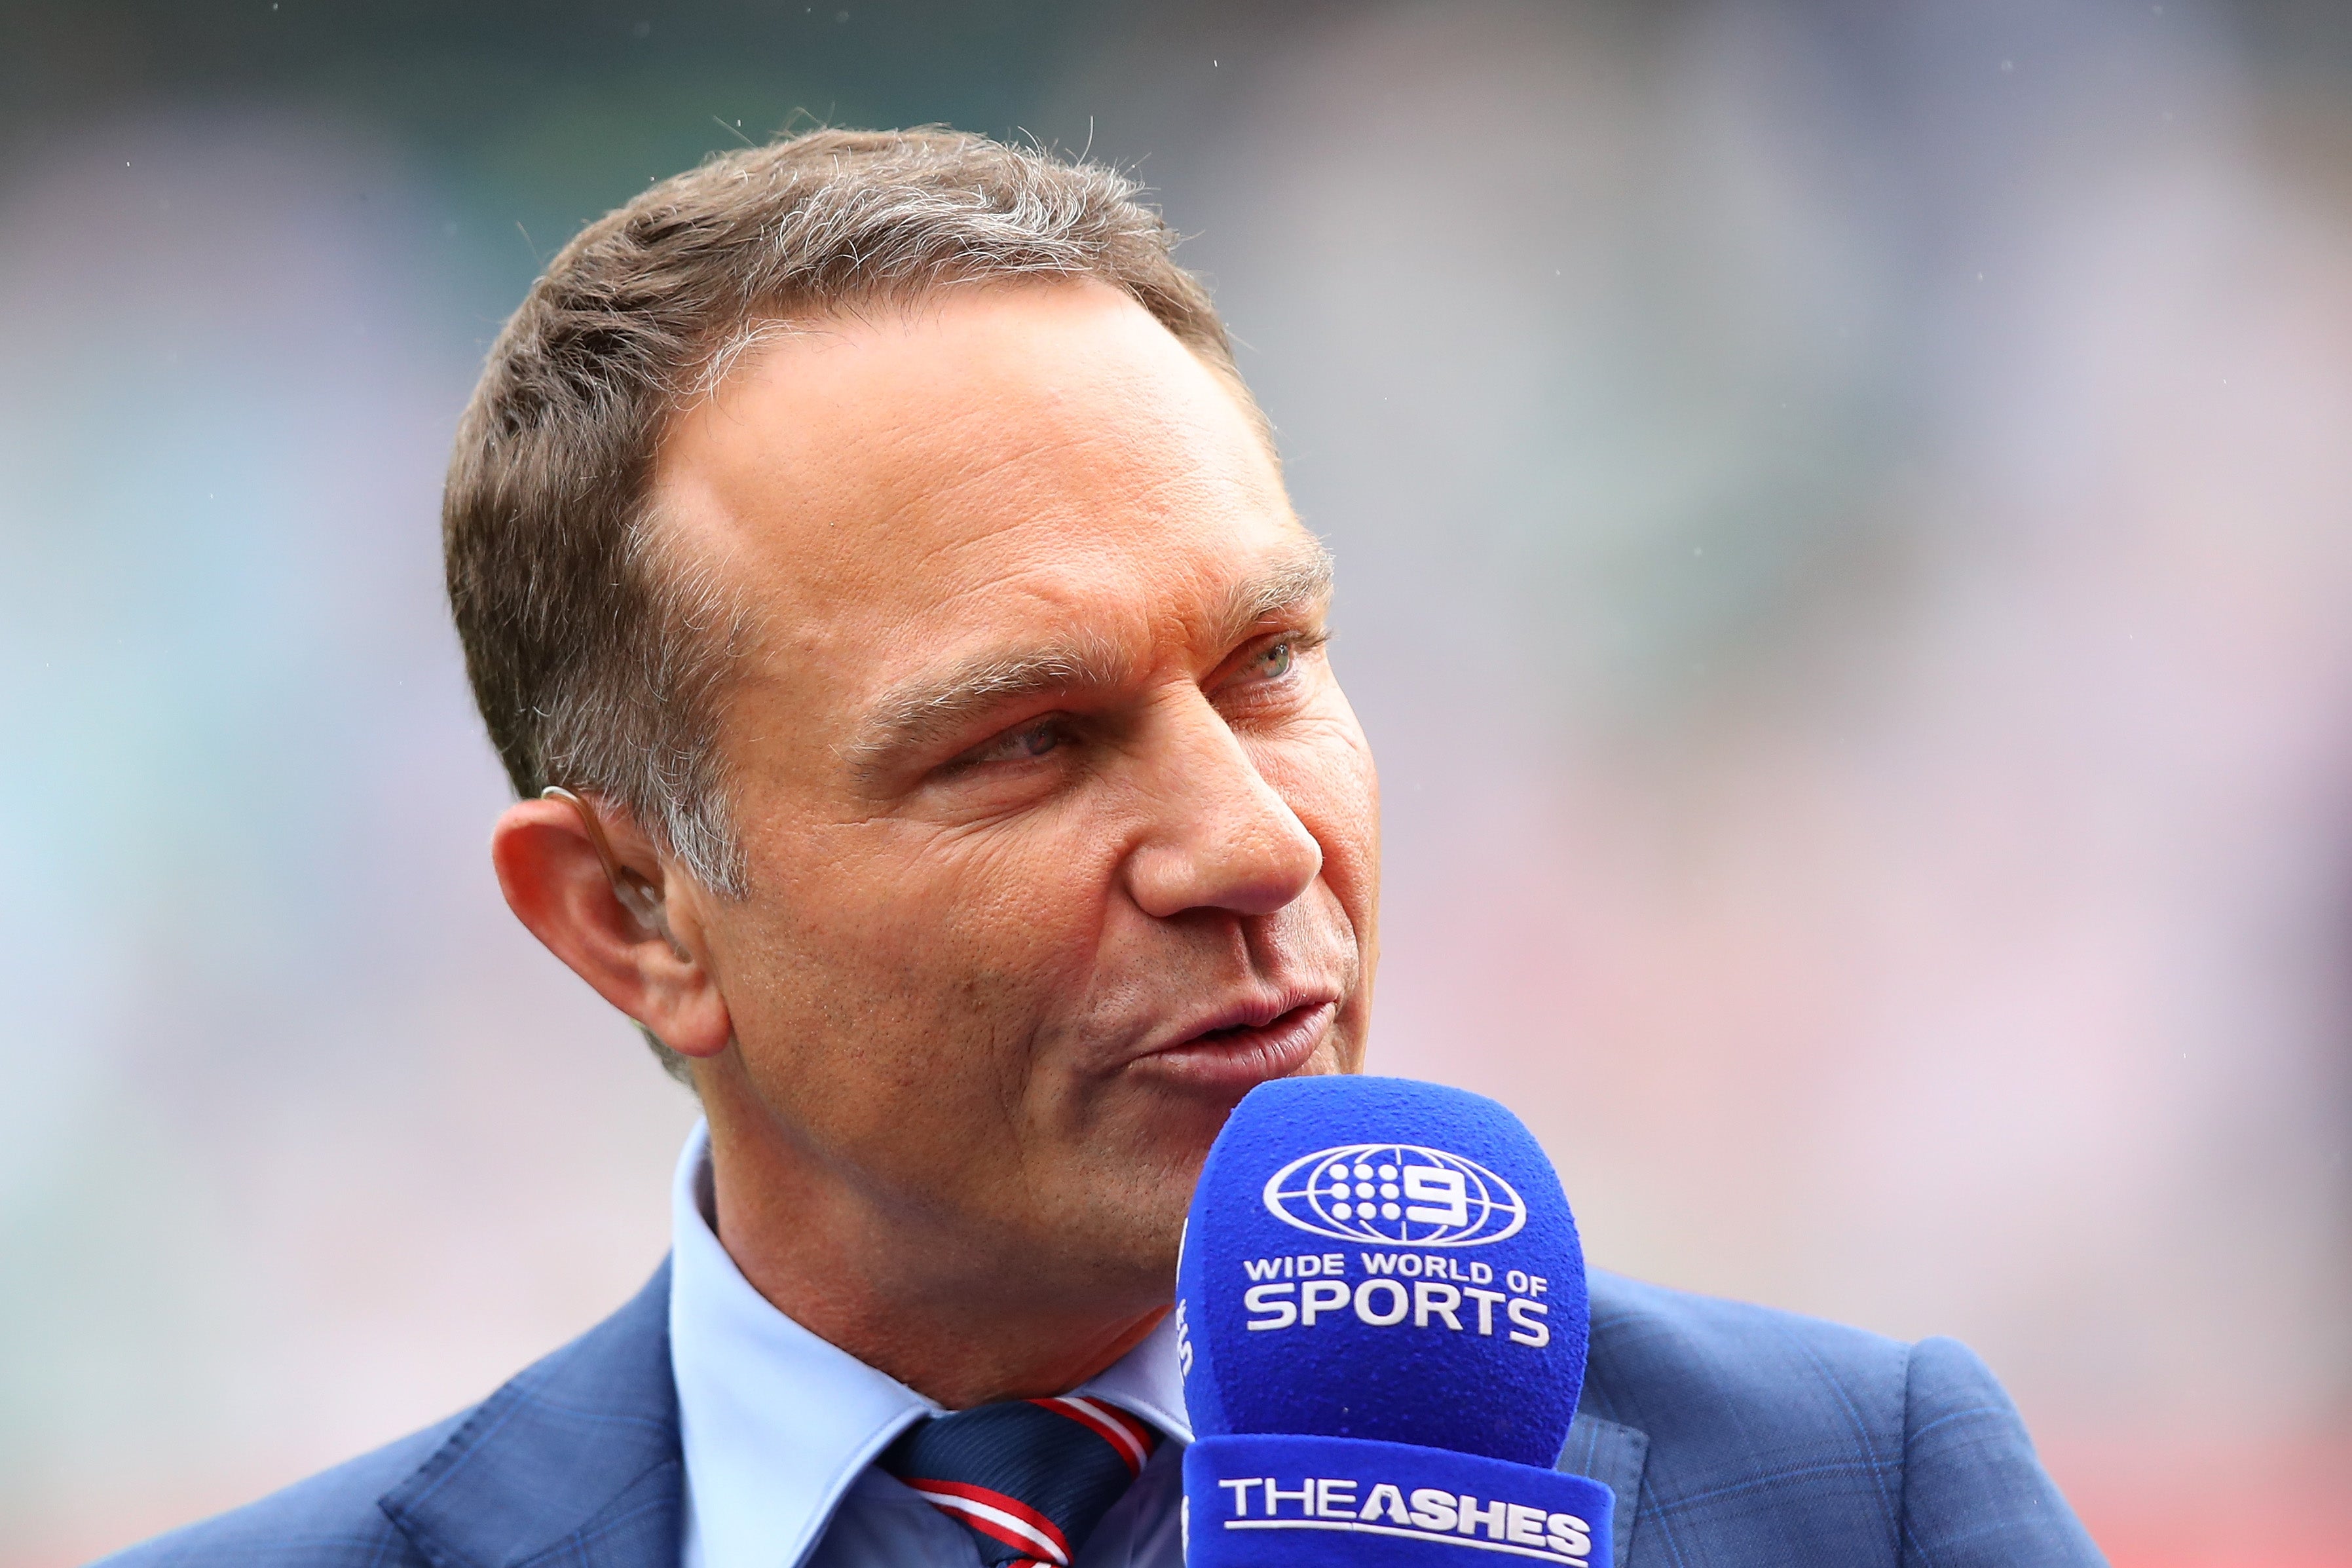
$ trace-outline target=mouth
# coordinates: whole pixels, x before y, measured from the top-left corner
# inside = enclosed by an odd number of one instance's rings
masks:
[[[1147,1052],[1140,1059],[1155,1071],[1192,1087],[1239,1096],[1261,1082],[1288,1076],[1304,1067],[1328,1035],[1338,1009],[1337,999],[1320,996],[1292,1002],[1234,1005],[1190,1028],[1173,1042]]]

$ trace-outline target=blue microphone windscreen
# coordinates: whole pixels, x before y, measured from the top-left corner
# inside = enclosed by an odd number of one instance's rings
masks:
[[[1457,1089],[1404,1079],[1339,1076],[1273,1080],[1244,1098],[1210,1152],[1192,1204],[1180,1266],[1177,1310],[1187,1404],[1196,1435],[1294,1434],[1415,1444],[1549,1468],[1572,1421],[1586,1363],[1588,1305],[1581,1252],[1571,1212],[1546,1155],[1519,1121],[1496,1102]]]

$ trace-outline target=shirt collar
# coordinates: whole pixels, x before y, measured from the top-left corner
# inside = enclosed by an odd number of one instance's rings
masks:
[[[781,1312],[746,1281],[714,1234],[708,1125],[698,1121],[681,1152],[673,1186],[673,1258],[669,1305],[670,1348],[686,1470],[689,1531],[708,1568],[758,1564],[796,1568],[813,1549],[845,1493],[892,1438],[940,1406],[825,1341]],[[1100,1398],[1146,1418],[1176,1441],[1190,1442],[1171,1314],[1122,1359],[1074,1392]]]

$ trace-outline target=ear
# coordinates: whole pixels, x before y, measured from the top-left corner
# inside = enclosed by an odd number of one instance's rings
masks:
[[[597,814],[625,887],[617,889],[575,807],[564,800],[541,798],[516,803],[502,815],[492,832],[491,858],[501,889],[513,913],[545,946],[614,1006],[644,1026],[671,1049],[689,1058],[716,1057],[731,1039],[731,1022],[711,971],[698,910],[688,910],[700,890],[666,865],[626,816],[590,801],[582,804]]]

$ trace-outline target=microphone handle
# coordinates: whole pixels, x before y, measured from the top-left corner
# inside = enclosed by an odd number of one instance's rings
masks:
[[[1201,1437],[1184,1455],[1184,1519],[1186,1568],[1297,1568],[1308,1563],[1344,1568],[1472,1568],[1473,1563],[1548,1563],[1559,1568],[1610,1568],[1613,1496],[1605,1485],[1587,1478],[1495,1458],[1402,1443],[1318,1436],[1243,1434]]]

